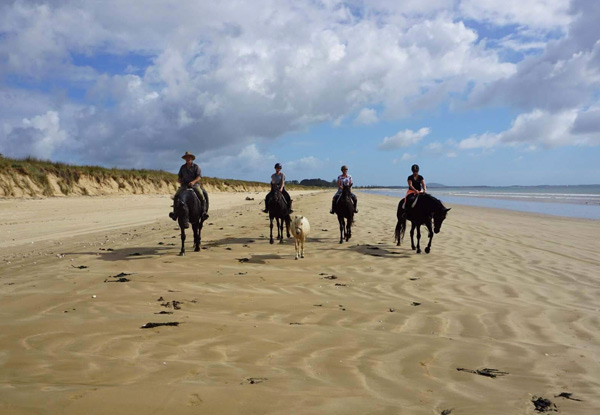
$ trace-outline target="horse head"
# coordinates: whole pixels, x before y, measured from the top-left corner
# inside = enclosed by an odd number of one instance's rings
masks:
[[[344,197],[351,197],[351,186],[347,185],[349,184],[344,184],[342,189],[342,193],[341,196]]]
[[[451,208],[446,208],[440,201],[439,205],[434,212],[433,215],[434,233],[436,234],[440,232],[443,221],[446,219],[447,213],[447,212],[451,210]]]
[[[179,219],[179,223],[185,228],[189,227],[189,220],[190,222],[189,213],[189,208],[187,203],[187,199],[190,194],[187,190],[181,193],[181,194],[174,203],[175,203],[175,210],[177,215]]]

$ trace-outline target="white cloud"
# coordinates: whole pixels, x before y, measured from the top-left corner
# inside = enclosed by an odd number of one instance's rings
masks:
[[[22,119],[22,126],[14,129],[6,130],[6,135],[0,142],[0,149],[5,152],[21,157],[32,156],[45,159],[50,159],[53,155],[54,151],[66,142],[69,134],[60,127],[60,119],[58,113],[54,111],[49,111],[45,114],[39,115],[29,119]]]
[[[579,114],[574,110],[568,110],[558,113],[552,113],[538,109],[528,113],[519,115],[513,122],[510,129],[497,133],[487,133],[470,137],[459,142],[458,149],[489,149],[504,145],[521,147],[527,149],[534,149],[539,147],[550,148],[564,146],[600,145],[600,134],[591,135],[579,134],[573,129]]]
[[[569,12],[570,0],[505,0],[501,1],[493,0],[461,0],[459,8],[464,16],[475,20],[488,22],[498,26],[515,25],[549,29],[566,26],[571,20]]]
[[[385,137],[381,143],[377,146],[381,150],[392,150],[404,147],[408,147],[417,143],[424,137],[430,133],[430,129],[425,127],[418,130],[419,131],[414,131],[407,129],[403,131],[399,131],[398,133],[391,137]]]
[[[359,113],[355,120],[356,125],[357,124],[364,124],[366,125],[376,123],[378,120],[377,114],[375,110],[370,108],[363,108]]]

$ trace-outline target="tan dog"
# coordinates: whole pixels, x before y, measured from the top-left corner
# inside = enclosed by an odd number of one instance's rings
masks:
[[[295,259],[297,260],[300,254],[300,258],[304,258],[304,247],[306,238],[310,231],[310,226],[309,222],[306,217],[296,215],[293,220],[291,225],[292,231],[295,242],[295,248],[296,254]]]

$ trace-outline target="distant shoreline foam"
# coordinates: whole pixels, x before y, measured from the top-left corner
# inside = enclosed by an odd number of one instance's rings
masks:
[[[587,192],[582,193],[573,192],[573,186],[549,186],[547,187],[514,187],[519,191],[507,192],[507,187],[495,188],[469,188],[465,187],[457,188],[446,187],[429,189],[429,193],[441,199],[447,203],[471,206],[494,208],[533,213],[547,214],[557,216],[593,219],[600,220],[600,186],[586,186]],[[363,189],[364,192],[391,196],[400,198],[404,196],[406,189]]]

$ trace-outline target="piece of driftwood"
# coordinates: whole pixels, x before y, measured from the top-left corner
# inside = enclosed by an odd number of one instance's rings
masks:
[[[481,369],[474,370],[463,368],[457,368],[457,371],[462,371],[479,375],[492,378],[495,378],[499,376],[504,376],[510,374],[507,372],[503,372],[496,369],[485,368]]]

